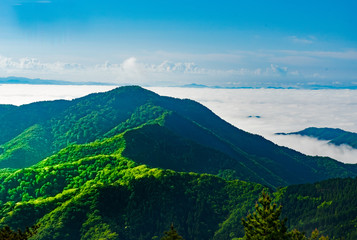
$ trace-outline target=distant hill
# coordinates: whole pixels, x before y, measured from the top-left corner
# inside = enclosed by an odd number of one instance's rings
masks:
[[[260,183],[274,188],[291,184],[313,182],[334,177],[351,177],[357,175],[357,166],[341,163],[329,158],[307,156],[293,150],[276,145],[260,136],[251,134],[236,128],[218,117],[211,111],[197,102],[160,96],[152,92],[136,86],[118,88],[108,92],[93,94],[70,101],[61,100],[57,101],[41,102],[24,105],[18,107],[0,106],[0,108],[6,108],[6,112],[0,115],[0,167],[7,168],[20,168],[30,166],[60,150],[73,144],[82,144],[113,137],[126,132],[122,137],[127,141],[122,155],[140,164],[179,171],[209,173],[232,179],[238,179]]]
[[[54,80],[36,79],[32,79],[20,77],[7,77],[5,78],[0,78],[0,84],[22,84],[41,85],[114,85],[109,83],[95,82],[74,82],[68,81]]]
[[[333,128],[319,128],[311,127],[305,129],[301,131],[289,133],[279,133],[277,134],[284,135],[298,135],[311,137],[316,139],[329,141],[329,143],[336,145],[341,145],[343,144],[351,146],[353,148],[357,149],[357,133],[350,132],[342,130],[343,129]]]

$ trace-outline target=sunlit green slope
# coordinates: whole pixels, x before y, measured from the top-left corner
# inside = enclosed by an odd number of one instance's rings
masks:
[[[239,236],[243,234],[241,225],[232,230],[226,222],[239,222],[241,216],[245,215],[253,206],[256,198],[263,188],[261,185],[237,180],[227,181],[212,175],[201,175],[194,173],[181,173],[170,170],[163,170],[140,165],[122,156],[126,144],[125,133],[100,142],[83,145],[73,145],[46,159],[33,167],[15,171],[9,170],[3,170],[0,174],[1,188],[0,195],[1,203],[0,226],[7,224],[14,228],[28,226],[38,223],[41,225],[38,233],[34,239],[150,239],[154,236],[161,236],[162,232],[167,229],[172,222],[187,239],[226,239],[227,235]]]
[[[159,124],[141,126],[104,140],[82,145],[72,145],[31,167],[19,170],[5,169],[0,170],[0,226],[9,225],[14,228],[22,228],[40,223],[39,233],[33,239],[151,239],[155,236],[160,237],[172,222],[186,239],[229,239],[244,235],[240,219],[252,210],[263,185],[237,180],[227,181],[214,175],[180,172],[149,167],[124,156],[130,144],[140,144],[132,134],[144,135],[153,130],[165,140],[171,140],[161,132]],[[290,186],[277,191],[278,200],[283,204],[283,217],[288,216],[290,228],[297,227],[308,232],[316,228],[331,236],[343,236],[347,239],[353,239],[356,212],[355,196],[357,189],[357,179],[332,179],[322,183]],[[176,156],[185,155],[185,158],[172,158],[173,164],[170,168],[181,167],[188,168],[187,163],[181,161],[197,158],[195,151],[213,151],[203,147],[195,149],[193,145],[188,145],[182,140],[173,142],[177,148],[186,151],[174,152]],[[161,165],[157,155],[147,155],[147,163]],[[192,161],[192,168],[199,172],[210,171]],[[230,172],[226,172],[225,177],[231,178]],[[221,161],[210,160],[213,165]],[[166,146],[169,151],[171,146]]]

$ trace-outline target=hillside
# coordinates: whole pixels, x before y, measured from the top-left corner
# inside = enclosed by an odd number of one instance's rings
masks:
[[[0,105],[3,110],[0,115],[1,164],[0,175],[0,227],[8,225],[15,229],[40,224],[39,233],[32,239],[106,239],[147,240],[160,238],[173,222],[181,235],[187,240],[225,240],[243,236],[242,217],[252,210],[262,189],[272,192],[277,189],[275,193],[277,201],[283,204],[283,217],[288,217],[288,225],[309,232],[317,227],[325,234],[350,240],[355,239],[357,179],[347,178],[357,176],[356,165],[343,164],[329,158],[310,157],[287,148],[278,146],[260,136],[245,132],[230,125],[197,102],[164,97],[139,87],[123,87],[104,93],[93,94],[70,101],[58,101],[34,103],[17,107]],[[332,177],[348,177],[343,179],[333,179],[311,184],[315,181]],[[294,183],[306,183],[310,184],[286,186]]]
[[[283,215],[288,218],[288,225],[294,226],[302,231],[310,232],[318,226],[319,231],[326,235],[338,237],[344,236],[347,239],[357,239],[357,178],[348,178],[346,179],[332,179],[312,184],[294,185],[280,190],[278,195],[281,194],[280,202],[283,206]]]
[[[83,145],[73,145],[30,168],[19,170],[3,170],[0,174],[0,200],[1,204],[0,217],[0,226],[6,224],[14,228],[29,226],[37,223],[41,225],[38,233],[34,239],[150,239],[154,236],[159,236],[173,223],[187,239],[212,239],[215,235],[217,239],[226,239],[228,235],[243,236],[242,226],[231,230],[229,222],[240,222],[240,217],[253,207],[256,198],[263,189],[262,185],[235,180],[227,181],[211,175],[201,175],[194,173],[180,173],[169,170],[156,169],[141,165],[121,156],[125,143],[122,134],[104,141]]]
[[[0,116],[0,141],[2,152],[0,156],[0,167],[20,168],[30,166],[58,151],[73,144],[82,144],[113,137],[123,133],[126,144],[122,155],[138,163],[145,164],[149,166],[188,172],[211,173],[231,179],[238,179],[260,183],[273,188],[290,184],[313,182],[334,177],[352,177],[357,175],[357,166],[344,164],[329,158],[313,157],[307,156],[290,149],[278,146],[260,136],[248,133],[234,127],[197,102],[166,97],[162,97],[150,91],[135,87],[121,87],[105,93],[92,94],[85,97],[69,101],[40,102],[16,107],[6,106],[7,111]]]
[[[137,239],[150,240],[155,236],[160,237],[173,221],[180,234],[188,240],[205,240],[210,239],[221,240],[244,236],[241,219],[251,211],[263,187],[262,185],[238,180],[228,181],[213,175],[179,172],[154,168],[139,164],[123,156],[127,144],[130,139],[126,136],[130,130],[111,138],[82,145],[72,145],[31,167],[19,170],[3,169],[0,173],[0,226],[9,225],[14,229],[40,223],[39,233],[32,239],[123,239],[132,240]],[[283,204],[283,217],[289,217],[288,225],[309,232],[317,227],[325,234],[351,240],[355,237],[357,179],[330,179],[321,183],[290,186],[281,189],[276,192],[278,202]]]
[[[306,136],[314,138],[321,140],[325,140],[332,144],[333,144],[338,146],[343,144],[351,146],[353,148],[357,149],[357,133],[350,132],[342,130],[343,129],[333,128],[319,128],[311,127],[305,129],[301,131],[284,134],[282,135],[297,135]]]

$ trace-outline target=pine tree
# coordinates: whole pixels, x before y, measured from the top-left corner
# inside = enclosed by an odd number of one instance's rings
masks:
[[[172,223],[169,231],[165,231],[164,234],[164,236],[160,239],[163,240],[184,240],[182,236],[179,235],[173,225]]]
[[[271,198],[268,194],[263,191],[261,196],[255,206],[256,212],[247,216],[247,220],[241,219],[244,227],[245,233],[244,239],[249,240],[283,240],[288,239],[288,235],[287,229],[285,225],[286,220],[280,220],[279,218],[282,210],[282,206],[277,207],[277,204],[271,204]]]
[[[244,240],[318,240],[327,240],[330,238],[323,236],[319,237],[320,233],[317,229],[313,231],[310,238],[307,238],[304,234],[299,231],[295,229],[289,232],[288,233],[287,228],[285,225],[287,219],[281,220],[280,219],[282,208],[281,204],[278,208],[276,203],[272,204],[272,200],[270,196],[263,191],[261,196],[255,206],[256,211],[252,214],[248,214],[247,219],[248,220],[242,219],[242,223],[244,227],[245,233]]]

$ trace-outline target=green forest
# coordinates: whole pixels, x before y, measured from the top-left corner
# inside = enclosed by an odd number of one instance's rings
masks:
[[[289,133],[288,134],[280,133],[278,134],[287,135],[297,135],[306,136],[314,138],[321,140],[325,140],[332,144],[337,145],[341,145],[343,144],[348,145],[353,148],[357,149],[357,133],[350,132],[342,130],[343,129],[333,128],[322,128],[310,127],[301,131]]]
[[[247,238],[242,220],[255,211],[258,200],[263,191],[272,195],[272,204],[282,205],[279,220],[285,221],[287,232],[297,231],[308,236],[317,228],[320,234],[333,239],[357,239],[357,165],[344,164],[330,158],[307,156],[293,150],[276,145],[260,136],[251,134],[234,127],[197,102],[160,96],[137,86],[118,88],[105,93],[92,94],[72,101],[54,101],[34,103],[20,106],[0,105],[0,228],[19,229],[26,233],[26,227],[37,226],[29,235],[29,239],[115,239],[140,240],[161,239],[175,230],[183,239],[190,240],[212,239],[219,240]]]

